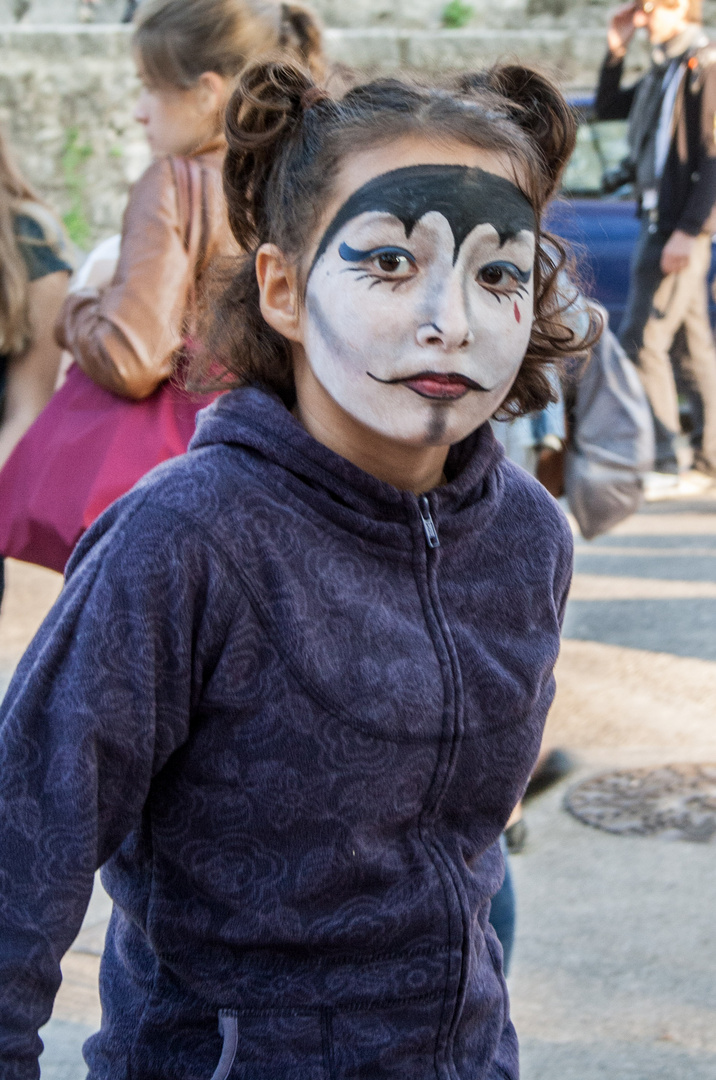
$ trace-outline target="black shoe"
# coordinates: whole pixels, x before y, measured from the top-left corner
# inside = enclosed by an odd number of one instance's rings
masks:
[[[526,843],[528,833],[528,829],[524,818],[520,819],[504,829],[504,833],[505,841],[510,854],[518,854],[522,852]]]
[[[532,775],[526,789],[523,799],[525,801],[541,794],[560,781],[575,769],[576,763],[570,754],[560,749],[555,749],[550,752],[538,766]]]

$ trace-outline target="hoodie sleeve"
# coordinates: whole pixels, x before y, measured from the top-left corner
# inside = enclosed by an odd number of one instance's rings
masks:
[[[111,508],[88,533],[71,561],[66,586],[18,667],[0,711],[0,1074],[4,1080],[34,1080],[38,1076],[39,1028],[48,1020],[61,978],[59,962],[78,932],[90,896],[94,873],[139,822],[153,776],[188,736],[191,715],[209,666],[218,658],[230,617],[226,572],[198,524],[149,503],[151,488],[133,492]]]
[[[560,629],[563,629],[567,603],[572,582],[574,561],[574,542],[572,534],[567,525],[564,535],[564,539],[561,550],[561,556],[555,580],[555,599],[557,606],[557,612]]]

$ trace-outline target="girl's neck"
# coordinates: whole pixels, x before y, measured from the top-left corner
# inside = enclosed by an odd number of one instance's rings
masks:
[[[208,135],[206,139],[201,140],[188,156],[193,156],[210,153],[218,151],[222,151],[226,149],[226,139],[222,130],[220,132]]]
[[[444,467],[449,450],[449,446],[415,446],[387,438],[367,427],[352,417],[334,401],[312,374],[306,364],[301,375],[297,370],[297,402],[293,413],[307,432],[319,442],[374,477],[399,489],[419,494],[435,487],[444,481]]]

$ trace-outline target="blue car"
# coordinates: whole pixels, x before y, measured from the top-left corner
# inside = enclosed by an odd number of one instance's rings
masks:
[[[579,122],[576,149],[565,172],[561,197],[551,205],[546,222],[547,228],[569,241],[576,251],[578,265],[587,294],[600,301],[608,311],[611,329],[617,332],[625,307],[629,281],[630,258],[640,229],[631,185],[626,184],[607,196],[602,191],[602,177],[605,171],[616,168],[627,155],[626,121],[596,121],[593,115],[593,95],[570,100]],[[716,302],[711,298],[711,321],[716,327]],[[711,280],[716,276],[716,250],[711,269]]]

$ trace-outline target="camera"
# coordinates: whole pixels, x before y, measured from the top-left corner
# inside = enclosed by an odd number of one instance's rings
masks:
[[[603,194],[611,194],[628,184],[633,184],[636,178],[636,169],[634,164],[629,157],[625,157],[617,165],[605,170],[602,176],[601,186]]]

